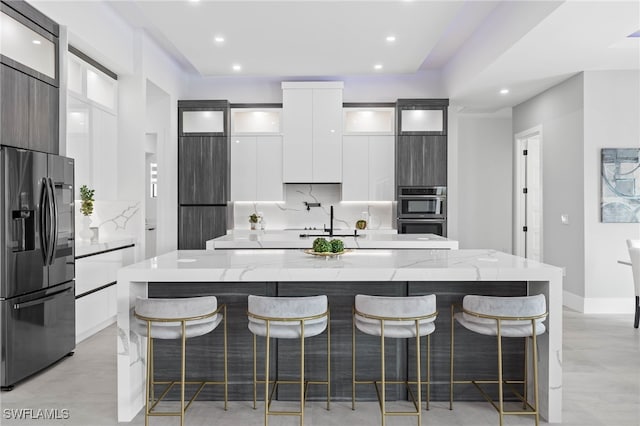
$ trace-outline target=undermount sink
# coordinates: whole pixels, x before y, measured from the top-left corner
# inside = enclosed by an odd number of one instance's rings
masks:
[[[330,237],[329,233],[327,232],[328,233],[316,234],[306,234],[304,233],[300,234],[301,239],[302,238],[311,237]],[[355,232],[354,233],[348,234],[334,234],[331,237],[359,237],[362,235]]]

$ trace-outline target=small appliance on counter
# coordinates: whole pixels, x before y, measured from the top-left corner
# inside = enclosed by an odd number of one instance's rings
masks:
[[[398,234],[406,234],[429,233],[446,237],[447,233],[446,219],[447,217],[447,205],[446,198],[447,188],[444,186],[411,186],[409,187],[398,187],[397,214],[398,215],[397,224]]]
[[[74,159],[49,154],[2,146],[0,150],[0,186],[2,206],[0,210],[0,262],[1,386],[3,390],[12,389],[15,383],[52,364],[75,349],[75,313],[74,208]]]

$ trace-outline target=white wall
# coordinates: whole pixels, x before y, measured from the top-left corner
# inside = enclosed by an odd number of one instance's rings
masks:
[[[585,239],[585,312],[610,311],[631,312],[634,293],[631,268],[617,264],[617,260],[629,258],[625,241],[627,238],[640,239],[640,223],[600,223],[601,171],[601,148],[640,148],[640,71],[596,71],[584,73],[584,175],[585,189],[584,193]]]
[[[294,78],[280,77],[276,78],[258,77],[208,77],[190,76],[188,88],[183,99],[224,99],[234,103],[282,103],[281,81],[317,81],[321,80],[344,81],[343,102],[394,102],[399,98],[431,98],[446,97],[439,72],[435,71],[423,71],[415,74],[384,76],[338,76],[334,78],[304,78],[298,77]]]
[[[513,108],[513,133],[516,134],[540,125],[542,129],[543,228],[543,262],[566,268],[563,286],[565,291],[579,297],[584,297],[585,268],[584,185],[584,163],[583,74],[578,74]],[[562,225],[560,220],[561,214],[568,214],[570,219],[569,225]]]
[[[456,157],[458,172],[457,216],[458,226],[457,236],[461,249],[478,248],[489,248],[511,253],[512,249],[512,150],[513,152],[511,117],[484,115],[469,115],[459,114],[458,119],[458,148]]]

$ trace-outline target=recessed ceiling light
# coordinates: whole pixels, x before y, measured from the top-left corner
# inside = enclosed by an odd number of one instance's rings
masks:
[[[387,43],[388,42],[394,42],[396,41],[396,37],[392,35],[388,36],[386,38]]]
[[[197,3],[201,0],[188,0],[189,2],[193,3]]]
[[[627,36],[627,37],[632,38],[640,38],[640,30],[638,30],[634,32]]]
[[[503,95],[505,95],[509,93],[509,89],[505,88],[502,89],[498,92]]]
[[[39,40],[36,39],[32,40],[32,43],[36,45],[40,45],[41,43],[41,41]]]
[[[217,36],[213,38],[216,43],[223,43],[225,40],[225,38],[221,36]]]
[[[375,64],[374,67],[375,70],[381,70],[383,67],[383,65],[381,64]]]
[[[232,65],[232,69],[235,71],[241,71],[242,68],[241,65],[237,64],[233,64],[235,65]]]

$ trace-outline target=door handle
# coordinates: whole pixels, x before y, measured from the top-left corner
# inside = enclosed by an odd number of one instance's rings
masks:
[[[72,290],[74,287],[69,287],[69,288],[53,293],[43,298],[30,301],[22,303],[18,303],[14,304],[14,310],[19,310],[25,308],[34,306],[39,305],[52,300],[57,296]]]
[[[53,264],[57,244],[58,236],[58,212],[53,181],[51,178],[48,178],[48,182],[50,190],[50,198],[49,200],[51,216],[51,231],[49,243],[50,245],[50,250],[49,254],[50,258],[48,264]]]
[[[47,239],[46,230],[46,217],[44,209],[44,205],[46,200],[47,200],[48,188],[45,178],[42,178],[42,185],[39,203],[40,225],[40,237],[41,249],[43,256],[43,261],[46,266],[48,258],[49,243]]]

